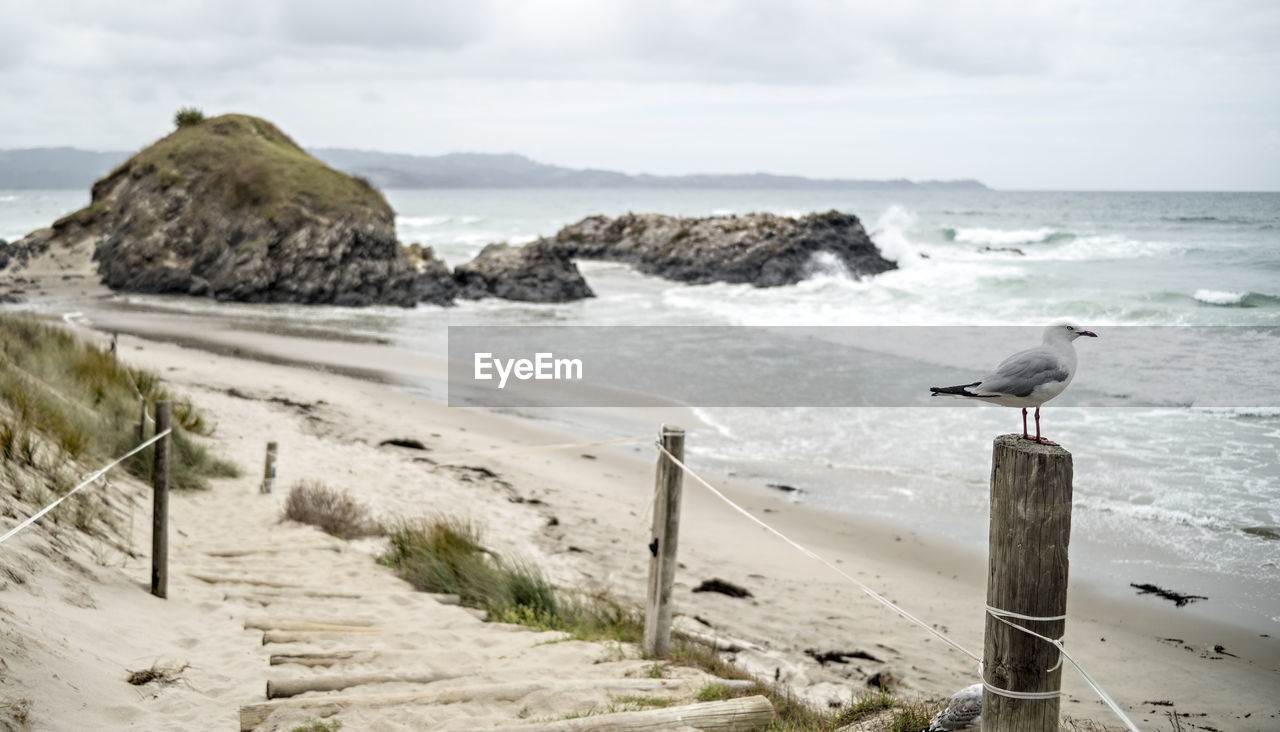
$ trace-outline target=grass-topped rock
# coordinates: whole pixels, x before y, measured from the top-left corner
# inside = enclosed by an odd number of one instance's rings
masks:
[[[177,130],[140,152],[93,185],[91,205],[26,238],[48,247],[93,238],[99,271],[108,287],[129,291],[202,295],[234,301],[319,303],[358,305],[379,303],[411,306],[424,297],[417,269],[407,260],[395,236],[393,211],[381,194],[365,180],[336,171],[315,159],[269,121],[235,113],[212,118],[180,113]]]

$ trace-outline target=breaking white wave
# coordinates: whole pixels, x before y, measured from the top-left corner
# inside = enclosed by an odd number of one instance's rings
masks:
[[[1071,235],[1065,232],[1061,232],[1049,227],[1026,230],[1007,230],[977,227],[969,228],[945,229],[944,233],[952,233],[948,238],[958,242],[979,244],[991,246],[1007,246],[1023,244],[1041,243]]]
[[[1242,303],[1249,292],[1238,292],[1218,291],[1206,289],[1199,289],[1193,295],[1194,299],[1207,304],[1214,305],[1236,305]]]
[[[454,217],[446,215],[441,215],[437,216],[397,216],[395,222],[397,226],[418,227],[426,227],[442,225],[451,221]]]
[[[878,218],[871,234],[872,239],[884,257],[897,263],[900,268],[906,268],[919,262],[921,258],[919,248],[909,240],[908,234],[915,226],[917,218],[913,212],[906,208],[895,204],[886,209]]]

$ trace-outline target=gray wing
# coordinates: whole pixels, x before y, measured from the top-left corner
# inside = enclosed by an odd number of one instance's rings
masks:
[[[977,394],[996,394],[1023,397],[1029,396],[1038,385],[1066,380],[1069,376],[1067,365],[1053,349],[1042,346],[1016,353],[1004,361],[972,391]]]
[[[934,716],[926,732],[953,732],[973,728],[980,724],[982,699],[982,684],[975,684],[962,690],[953,696],[947,707]]]

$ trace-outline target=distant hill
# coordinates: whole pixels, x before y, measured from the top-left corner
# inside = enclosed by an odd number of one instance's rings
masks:
[[[614,171],[591,169],[576,169],[540,163],[518,154],[455,153],[437,156],[425,156],[335,148],[317,148],[308,152],[338,170],[367,178],[380,188],[597,188],[864,189],[986,189],[985,185],[975,180],[936,181],[831,179],[817,179],[761,173],[739,174],[700,174],[679,176],[631,175]],[[0,189],[84,189],[130,157],[128,152],[99,152],[60,147],[0,151]]]
[[[599,169],[576,169],[540,163],[518,154],[455,153],[438,156],[424,156],[366,151],[341,148],[317,148],[310,152],[331,166],[349,173],[365,176],[381,188],[488,188],[499,187],[522,188],[645,188],[822,189],[943,188],[986,189],[985,185],[975,180],[936,181],[829,179],[817,179],[761,173],[739,174],[699,174],[678,176],[634,175]]]

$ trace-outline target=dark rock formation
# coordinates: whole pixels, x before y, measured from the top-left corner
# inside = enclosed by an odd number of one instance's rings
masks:
[[[420,300],[447,301],[452,293],[440,293],[434,286],[438,260],[415,269],[395,238],[394,214],[382,195],[366,181],[337,172],[314,159],[268,121],[241,115],[224,115],[176,131],[136,155],[93,186],[91,205],[18,243],[30,249],[94,238],[94,256],[105,285],[121,290],[195,295],[235,301],[318,303],[359,306],[377,303],[412,306]]]
[[[446,264],[436,256],[432,247],[424,247],[416,243],[405,246],[404,251],[411,265],[418,274],[414,285],[415,297],[418,302],[447,306],[452,304],[458,289],[451,272]]]
[[[628,214],[615,218],[592,216],[562,229],[553,239],[541,239],[529,246],[548,247],[573,258],[610,260],[631,263],[642,272],[689,283],[727,282],[748,283],[761,287],[794,284],[812,274],[814,254],[829,252],[857,278],[897,268],[894,262],[884,259],[855,216],[832,211],[796,219],[764,213],[700,218],[684,218],[653,214]]]
[[[40,256],[48,250],[51,242],[54,238],[56,228],[45,228],[37,231],[18,241],[7,243],[0,240],[0,272],[11,267],[13,272],[20,270],[28,265],[31,260]],[[56,227],[68,221],[63,219],[53,225]]]
[[[523,246],[513,246],[505,244],[489,244],[472,260],[455,268],[454,278],[459,288],[458,296],[473,299],[494,296],[510,300],[537,302],[565,302],[594,296],[579,270],[566,253],[544,244],[535,243]]]

